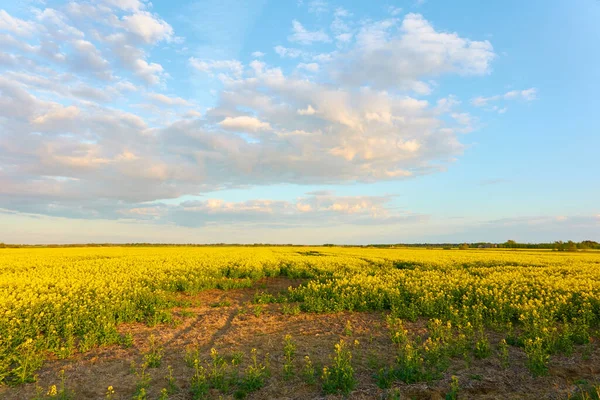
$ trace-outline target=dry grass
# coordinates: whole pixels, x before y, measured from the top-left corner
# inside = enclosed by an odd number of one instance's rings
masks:
[[[65,369],[68,387],[75,393],[74,399],[104,399],[107,387],[113,385],[116,399],[130,399],[134,392],[136,377],[131,371],[131,362],[142,363],[143,355],[148,349],[148,339],[153,333],[165,347],[161,367],[147,370],[152,379],[149,390],[149,399],[158,398],[161,389],[166,386],[167,367],[171,366],[180,391],[168,398],[173,399],[191,399],[188,391],[192,370],[184,361],[186,348],[197,348],[204,360],[209,360],[210,348],[216,348],[221,354],[229,355],[237,351],[245,353],[242,369],[248,362],[251,348],[258,348],[259,356],[270,353],[272,375],[264,388],[249,395],[249,399],[311,399],[324,397],[318,383],[312,386],[303,382],[299,374],[287,382],[282,377],[283,355],[283,336],[290,334],[297,345],[296,368],[300,370],[303,357],[310,354],[319,374],[321,365],[328,364],[335,343],[342,337],[351,343],[358,339],[358,346],[353,346],[353,361],[359,383],[356,390],[349,397],[353,399],[380,399],[391,398],[391,393],[400,392],[400,398],[431,399],[443,399],[449,388],[452,374],[460,379],[460,399],[565,399],[577,391],[577,382],[600,382],[600,349],[597,343],[588,359],[583,361],[580,353],[572,356],[554,356],[550,364],[550,373],[548,377],[533,378],[525,366],[525,354],[519,349],[510,347],[510,368],[503,369],[497,356],[482,360],[473,360],[468,367],[464,360],[456,359],[441,380],[408,385],[397,382],[392,389],[384,390],[377,387],[373,375],[378,366],[390,365],[394,359],[393,347],[389,339],[384,315],[375,312],[353,313],[284,315],[280,304],[265,304],[259,317],[254,314],[252,300],[257,290],[276,294],[299,281],[291,281],[277,278],[258,281],[255,288],[225,291],[211,290],[186,298],[193,306],[174,310],[176,324],[149,327],[139,324],[121,325],[120,332],[133,334],[134,344],[129,348],[114,346],[94,349],[85,354],[76,354],[67,360],[49,359],[39,372],[38,385],[45,389],[58,382],[58,371]],[[31,399],[35,393],[35,383],[15,387],[0,387],[0,398],[7,400]],[[424,332],[424,320],[405,324],[411,332]],[[490,332],[489,336],[494,349],[501,336]],[[210,394],[215,398],[233,398],[231,394],[225,395],[215,391]],[[350,333],[345,329],[349,320],[352,328]]]

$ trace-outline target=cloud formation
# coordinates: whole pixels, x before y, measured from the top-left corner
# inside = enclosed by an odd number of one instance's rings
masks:
[[[251,54],[256,59],[248,64],[233,58],[216,59],[185,55],[184,67],[191,77],[204,77],[220,87],[213,104],[200,105],[170,89],[170,70],[151,56],[158,45],[167,49],[180,41],[172,25],[153,12],[148,2],[108,0],[70,3],[56,8],[33,9],[29,19],[17,18],[0,10],[2,32],[0,66],[0,208],[25,212],[77,218],[134,218],[196,225],[216,221],[241,219],[276,222],[278,216],[287,221],[326,220],[359,224],[398,222],[421,217],[392,211],[390,196],[338,197],[332,194],[311,194],[294,201],[257,200],[233,203],[218,200],[182,201],[181,196],[198,196],[224,189],[262,185],[290,184],[317,185],[400,180],[443,171],[465,150],[459,137],[473,129],[473,119],[456,98],[424,99],[424,95],[433,93],[436,79],[443,75],[471,76],[488,74],[495,55],[490,42],[473,40],[438,30],[421,15],[394,12],[390,19],[355,21],[347,10],[336,8],[332,24],[312,31],[294,19],[289,42],[275,46],[274,51],[294,66],[269,65],[259,50]],[[502,99],[535,97],[535,91],[503,94]],[[315,51],[310,45],[329,46],[331,51]],[[477,101],[487,103],[501,99],[494,96]],[[312,2],[315,13],[323,4]]]
[[[447,74],[472,75],[481,75],[489,73],[491,63],[496,56],[490,41],[475,41],[461,37],[456,33],[438,32],[422,15],[410,13],[401,21],[395,18],[365,23],[356,34],[356,46],[350,51],[335,58],[336,67],[332,72],[342,82],[354,85],[363,85],[368,84],[375,88],[382,89],[398,88],[424,94],[430,93],[431,89],[428,84],[420,79],[437,77]]]
[[[537,97],[537,88],[530,88],[523,90],[513,90],[506,93],[502,95],[498,95],[487,97],[477,97],[472,100],[473,105],[478,106],[484,106],[491,102],[502,100],[511,100],[520,99],[526,101],[534,101]]]
[[[285,228],[293,227],[314,226],[325,223],[332,224],[367,225],[408,224],[428,220],[428,216],[401,211],[389,206],[392,196],[337,196],[333,193],[324,193],[308,194],[293,201],[269,200],[261,199],[235,202],[212,199],[184,202],[178,205],[145,205],[140,207],[117,209],[119,217],[150,220],[162,223],[173,222],[182,226],[192,227],[208,225],[237,224],[243,223],[258,226]]]
[[[297,42],[304,45],[309,45],[315,42],[330,42],[331,40],[329,36],[322,30],[314,31],[310,31],[305,28],[299,21],[293,19],[292,24],[292,33],[287,39],[292,42]]]

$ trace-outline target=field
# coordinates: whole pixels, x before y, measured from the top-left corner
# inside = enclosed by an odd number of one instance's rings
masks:
[[[561,252],[488,249],[474,250],[341,248],[331,247],[113,247],[97,248],[0,249],[0,399],[130,399],[273,398],[440,399],[499,398],[600,399],[600,252]]]

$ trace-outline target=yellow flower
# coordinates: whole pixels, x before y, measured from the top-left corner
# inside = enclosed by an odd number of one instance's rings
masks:
[[[53,386],[50,386],[48,391],[46,396],[53,397],[57,396],[57,389],[56,385],[51,385]]]

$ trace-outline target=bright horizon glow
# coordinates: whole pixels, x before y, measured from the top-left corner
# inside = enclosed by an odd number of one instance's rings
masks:
[[[0,6],[0,243],[80,243],[99,242],[341,244],[506,241],[534,242],[600,240],[599,115],[600,53],[592,49],[600,40],[600,2],[585,0],[572,4],[556,0],[489,4],[474,0],[378,2],[305,0],[287,2],[230,0],[184,1],[103,0],[93,1],[29,1]]]

